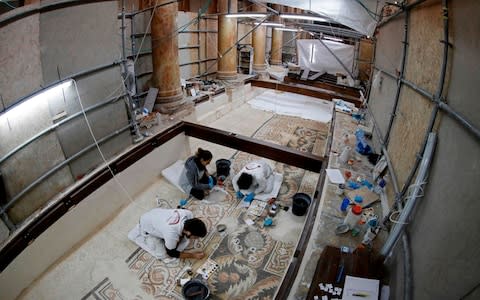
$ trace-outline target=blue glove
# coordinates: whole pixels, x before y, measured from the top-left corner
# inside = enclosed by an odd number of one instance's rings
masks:
[[[239,191],[237,191],[236,194],[237,199],[242,199],[244,196],[244,194]]]
[[[182,207],[186,205],[187,204],[187,200],[185,199],[181,199],[179,204],[181,205],[179,206],[183,206]]]
[[[246,202],[252,202],[255,196],[256,195],[252,192],[248,194],[245,199]]]
[[[208,179],[209,182],[208,183],[210,189],[212,189],[214,186],[214,181],[212,176],[209,176]]]

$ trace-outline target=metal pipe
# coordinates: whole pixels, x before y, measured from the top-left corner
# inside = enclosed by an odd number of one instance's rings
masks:
[[[9,218],[8,216],[5,212],[0,214],[0,217],[5,225],[6,225],[10,232],[16,231],[17,227]]]
[[[135,61],[138,57],[137,55],[133,56],[137,52],[136,47],[136,43],[135,39],[130,38],[131,44],[131,51],[132,57],[128,56],[127,58],[135,58],[133,59],[134,63],[134,73],[135,71]],[[131,18],[130,19],[130,33],[134,33],[135,31],[135,21],[133,17]],[[133,76],[133,82],[135,89],[135,94],[137,93],[138,89],[137,84],[137,80],[136,76]]]
[[[308,31],[311,31],[324,33],[330,35],[346,37],[357,39],[363,38],[364,36],[365,35],[359,33],[352,30],[345,29],[341,28],[337,28],[325,25],[315,24],[300,22],[295,22],[296,25],[300,26]]]
[[[423,96],[432,101],[435,102],[434,97],[434,95],[423,89],[424,88],[419,87],[413,83],[405,79],[401,79],[402,82],[409,87]]]
[[[393,229],[391,233],[388,237],[380,252],[381,255],[385,257],[389,255],[398,240],[405,229],[407,223],[408,223],[410,216],[414,209],[417,202],[417,199],[421,197],[420,193],[421,187],[420,187],[424,182],[427,176],[428,171],[432,158],[437,136],[436,133],[430,133],[428,139],[427,146],[414,184],[414,188],[411,196],[409,200],[406,204],[399,217],[398,223]]]
[[[463,116],[459,113],[453,110],[449,105],[442,101],[442,102],[439,103],[439,107],[451,117],[462,125],[479,140],[480,140],[480,129],[476,127],[472,124]]]
[[[318,39],[320,42],[328,51],[337,61],[344,69],[349,75],[352,79],[356,79],[356,78],[351,72],[345,65],[337,56],[323,41],[320,36],[320,38]]]
[[[375,69],[380,72],[385,74],[392,78],[392,79],[397,80],[399,79],[399,77],[395,75],[394,74],[387,71],[378,67],[379,66],[374,65],[374,69]]]
[[[101,71],[108,68],[116,66],[124,62],[122,61],[115,61],[112,63],[102,65],[89,69],[76,73],[72,74],[68,76],[63,79],[52,82],[47,85],[46,86],[18,99],[13,103],[3,109],[0,113],[4,113],[13,107],[47,89],[70,79],[77,79],[87,75]]]
[[[457,112],[447,104],[444,98],[437,99],[434,95],[421,88],[417,86],[413,83],[407,80],[403,79],[401,80],[405,85],[409,87],[431,101],[437,104],[441,110],[458,122],[474,135],[478,139],[480,139],[480,129],[476,127],[461,114]],[[383,70],[376,66],[375,67],[376,69],[388,75],[393,78],[397,78],[389,72]]]
[[[62,125],[77,117],[82,115],[82,112],[80,111],[60,121],[38,133],[12,150],[0,159],[0,164],[9,158],[14,154],[22,149],[42,136]],[[85,111],[86,112],[105,106],[107,104],[113,103],[122,97],[126,96],[126,93],[118,96],[113,97],[103,102],[101,102],[87,108]]]
[[[127,100],[126,106],[127,112],[130,118],[133,128],[132,135],[135,135],[134,142],[138,142],[144,138],[141,133],[133,111],[134,110],[133,103],[133,98],[128,90],[126,82],[129,76],[130,76],[127,70],[126,57],[126,53],[125,38],[126,40],[125,31],[125,0],[121,0],[122,7],[121,30],[122,50],[123,72],[122,76],[123,80],[122,81],[122,85],[125,90],[128,101]],[[133,76],[134,82],[136,82],[135,76]]]
[[[411,256],[410,245],[408,236],[406,232],[402,235],[402,242],[404,257],[404,296],[403,300],[408,300],[412,299],[413,284],[412,275],[412,267],[411,263],[412,259]]]
[[[92,144],[84,148],[80,151],[70,157],[54,167],[45,173],[30,184],[19,193],[14,196],[8,203],[1,207],[0,214],[5,213],[7,209],[8,209],[17,201],[29,191],[57,171],[73,160],[84,154],[86,152],[96,147],[96,143],[92,143]],[[98,140],[98,145],[110,139],[115,136],[116,136],[130,128],[131,124],[128,124],[120,129],[115,131],[107,136],[103,137],[102,139]]]
[[[404,77],[405,68],[408,44],[408,31],[410,14],[408,9],[405,16],[404,33],[404,38],[402,52],[402,56],[400,73],[399,77],[397,81],[397,88],[394,100],[394,104],[390,116],[389,122],[385,138],[385,142],[388,147],[390,136],[391,131],[395,117],[402,87],[402,80]]]

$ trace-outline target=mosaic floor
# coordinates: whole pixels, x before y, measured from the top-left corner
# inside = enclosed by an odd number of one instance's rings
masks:
[[[305,217],[292,216],[291,210],[281,212],[274,218],[278,225],[268,228],[262,227],[263,217],[256,218],[247,214],[247,210],[234,195],[231,183],[227,181],[225,192],[219,191],[212,193],[207,201],[189,201],[186,208],[192,210],[195,216],[203,220],[209,229],[206,237],[192,244],[191,248],[205,250],[209,259],[218,264],[219,268],[207,280],[213,299],[269,299],[273,298],[293,255],[297,240],[303,228]],[[106,277],[88,292],[82,299],[146,299],[145,295],[153,299],[182,299],[181,289],[177,284],[178,279],[188,277],[187,271],[199,269],[204,261],[178,260],[167,262],[157,260],[139,247],[124,259],[129,270],[139,281],[144,294],[126,296]],[[253,137],[294,148],[303,151],[320,155],[324,154],[329,125],[293,117],[274,115],[254,133]],[[317,185],[318,174],[294,167],[270,161],[276,171],[285,175],[278,198],[281,204],[291,207],[291,196],[299,191],[312,195]],[[242,152],[235,152],[232,157],[232,175],[246,163],[258,157]],[[227,225],[226,234],[219,234],[214,228],[221,223]],[[171,207],[172,203],[163,199],[159,206]],[[250,218],[256,223],[250,227],[244,222]],[[289,231],[286,235],[283,226],[287,226]]]

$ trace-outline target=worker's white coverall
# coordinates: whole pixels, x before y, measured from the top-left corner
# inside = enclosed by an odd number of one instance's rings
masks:
[[[184,222],[189,219],[193,218],[193,214],[191,211],[183,209],[172,209],[154,208],[141,216],[139,224],[127,234],[129,238],[143,249],[151,254],[156,258],[165,260],[171,258],[167,253],[166,248],[171,249],[175,249],[181,253],[189,245],[189,239],[182,237]]]
[[[255,194],[265,193],[267,194],[271,192],[273,188],[274,184],[274,174],[271,167],[266,161],[262,159],[262,160],[253,161],[249,163],[245,166],[236,174],[232,180],[232,184],[235,191],[240,191],[246,195],[252,192]],[[240,190],[237,182],[239,178],[242,173],[246,173],[252,175],[252,183],[249,189],[244,190]]]

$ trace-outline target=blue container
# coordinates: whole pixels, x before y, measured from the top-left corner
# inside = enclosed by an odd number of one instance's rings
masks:
[[[345,197],[342,202],[341,205],[340,209],[342,212],[346,212],[348,207],[350,203],[350,200],[346,197]]]

